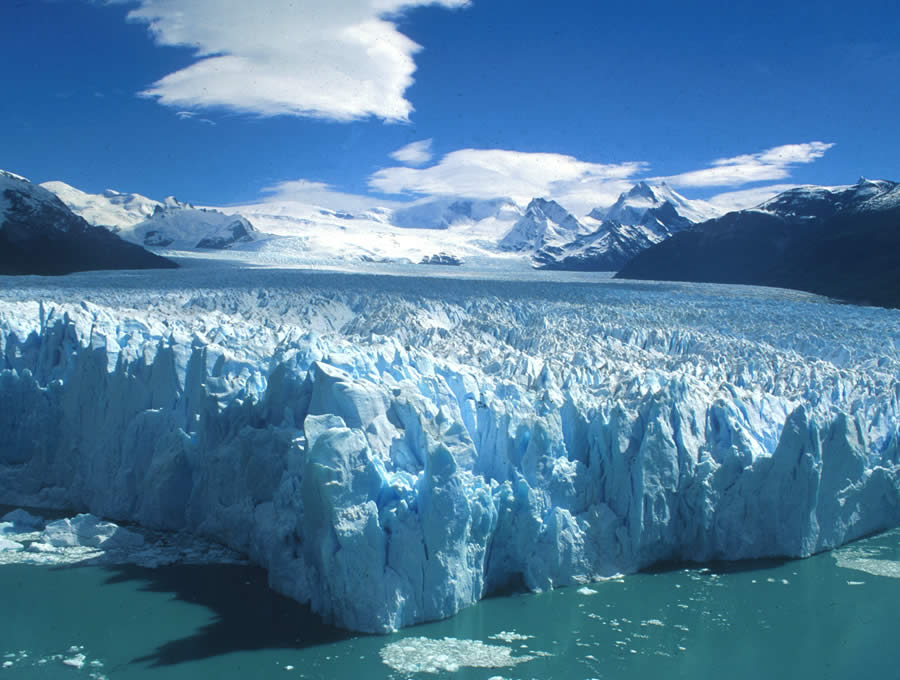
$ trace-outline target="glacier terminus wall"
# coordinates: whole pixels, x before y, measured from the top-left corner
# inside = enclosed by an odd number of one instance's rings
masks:
[[[86,273],[61,279],[5,278],[0,296],[0,503],[75,510],[161,529],[186,530],[238,550],[268,569],[270,584],[344,628],[379,633],[451,615],[494,591],[511,587],[541,590],[640,569],[661,561],[805,556],[900,523],[900,312],[830,303],[822,298],[785,291],[709,285],[566,281],[490,281],[187,266],[173,273]]]

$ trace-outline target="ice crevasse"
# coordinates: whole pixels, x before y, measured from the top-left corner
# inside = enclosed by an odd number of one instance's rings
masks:
[[[82,510],[159,529],[186,530],[227,544],[267,568],[271,585],[348,630],[381,632],[449,616],[497,589],[522,586],[534,590],[584,582],[664,561],[805,556],[900,522],[900,317],[893,312],[827,304],[816,298],[711,287],[497,285],[490,295],[473,283],[407,284],[260,273],[216,288],[199,286],[188,274],[183,288],[115,287],[86,276],[64,285],[25,282],[0,294],[0,503]]]

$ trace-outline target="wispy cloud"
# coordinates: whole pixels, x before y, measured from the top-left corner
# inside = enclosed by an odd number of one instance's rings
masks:
[[[194,120],[194,121],[214,126],[217,124],[214,121],[207,118],[199,117],[195,112],[189,111],[179,111],[175,113],[179,119],[186,120]]]
[[[747,154],[735,157],[715,160],[710,167],[663,178],[672,185],[682,187],[738,186],[754,182],[779,180],[789,177],[793,165],[809,163],[823,156],[835,144],[816,141],[806,143],[784,145],[753,154]]]
[[[297,202],[336,210],[359,211],[380,207],[391,208],[404,205],[400,202],[390,201],[374,196],[347,193],[336,189],[331,185],[321,182],[299,179],[279,183],[263,189],[261,193],[266,194],[265,202]]]
[[[340,210],[366,209],[377,206],[396,207],[415,199],[443,196],[478,198],[510,198],[523,205],[535,197],[546,197],[557,201],[576,215],[585,215],[594,207],[611,205],[621,193],[627,191],[640,179],[664,180],[688,187],[737,187],[770,175],[787,176],[795,164],[808,163],[820,158],[833,144],[813,142],[780,146],[757,153],[713,161],[710,167],[670,177],[646,178],[648,164],[643,162],[606,164],[583,161],[572,156],[550,153],[531,153],[497,149],[462,149],[449,153],[427,167],[394,166],[379,170],[369,177],[369,188],[375,192],[403,196],[401,201],[389,201],[374,195],[358,195],[344,193],[327,184],[305,180],[289,181],[267,188],[268,200],[295,200]],[[742,209],[753,206],[796,185],[779,183],[748,189],[725,191],[707,201],[725,211]],[[416,158],[415,154],[405,154],[409,147],[431,141],[422,140],[390,154],[396,159]]]
[[[508,197],[519,202],[526,202],[536,196],[561,196],[571,193],[595,193],[608,182],[631,177],[645,168],[643,163],[600,164],[582,161],[567,155],[548,153],[529,153],[496,149],[462,149],[447,154],[437,163],[426,168],[390,167],[378,171],[369,178],[370,188],[389,194],[442,195],[478,198]]]
[[[154,40],[160,45],[192,47],[200,60],[155,82],[141,94],[182,110],[217,108],[265,116],[290,115],[346,121],[372,116],[390,121],[406,121],[414,107],[404,96],[415,72],[414,54],[422,48],[400,32],[390,17],[415,6],[438,5],[450,8],[467,6],[469,0],[293,0],[255,0],[133,0],[139,4],[127,14],[131,21],[147,23]]]
[[[421,165],[430,161],[433,156],[431,149],[433,140],[430,138],[428,139],[413,142],[391,153],[390,157],[399,162],[412,165]]]
[[[742,210],[756,206],[780,193],[799,186],[795,184],[776,184],[742,190],[720,193],[706,201],[725,212]]]

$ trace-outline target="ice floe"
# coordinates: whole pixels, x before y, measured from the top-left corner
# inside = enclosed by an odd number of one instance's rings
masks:
[[[383,662],[395,670],[405,673],[432,673],[447,672],[454,673],[463,668],[496,668],[511,667],[532,660],[535,656],[525,654],[513,657],[513,650],[503,646],[486,644],[480,641],[446,637],[442,639],[432,639],[424,637],[412,637],[386,645],[380,652]]]

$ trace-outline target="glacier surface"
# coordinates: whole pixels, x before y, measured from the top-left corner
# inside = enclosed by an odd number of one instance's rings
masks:
[[[582,584],[667,560],[700,560],[809,555],[900,522],[900,312],[832,304],[814,295],[748,287],[589,280],[478,280],[306,272],[217,265],[159,273],[97,272],[56,279],[6,277],[0,297],[0,504],[69,509],[221,542],[267,568],[271,585],[347,629],[382,632],[451,615],[496,590]]]

